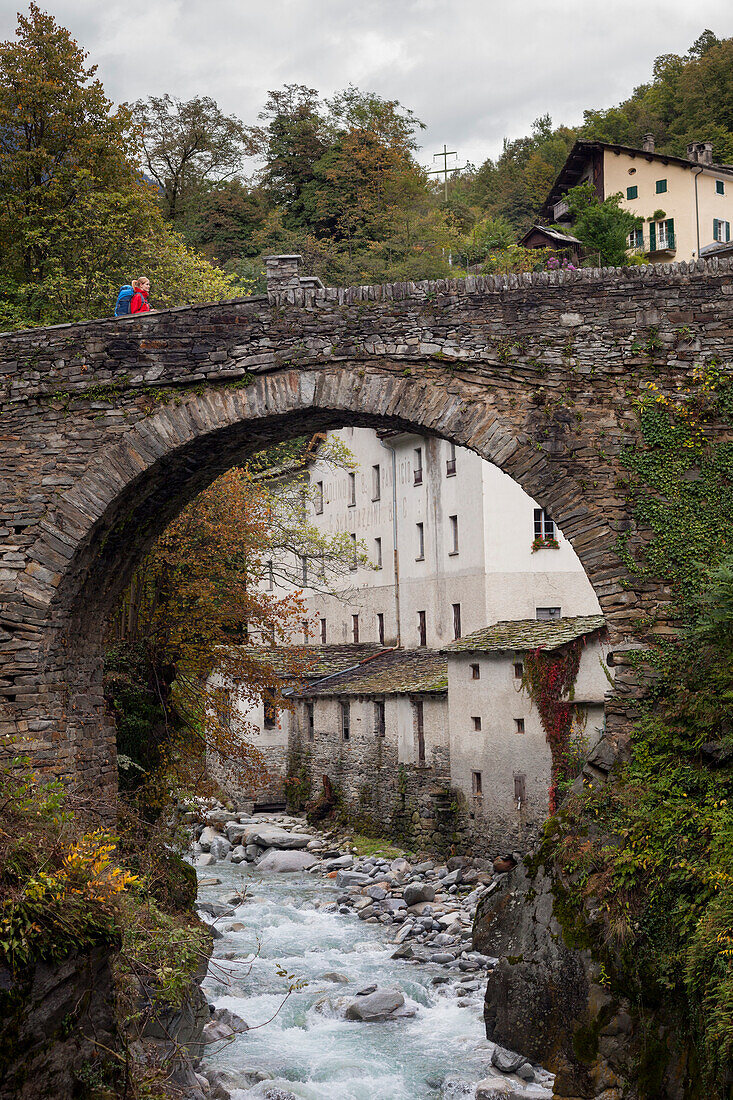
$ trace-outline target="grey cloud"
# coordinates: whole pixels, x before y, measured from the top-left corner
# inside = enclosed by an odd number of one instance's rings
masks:
[[[683,53],[707,25],[721,37],[733,34],[733,11],[728,0],[698,0],[694,7],[685,0],[608,0],[603,6],[580,0],[361,0],[357,5],[335,0],[153,0],[148,6],[99,4],[98,0],[54,0],[47,7],[87,49],[111,98],[120,101],[167,92],[186,98],[198,93],[212,95],[224,110],[254,122],[269,89],[290,82],[303,82],[328,95],[352,83],[408,105],[428,125],[421,137],[421,161],[428,165],[443,142],[477,164],[500,151],[503,139],[524,135],[536,116],[549,112],[555,122],[580,123],[584,107],[606,107],[628,96],[635,86],[649,79],[654,56],[668,52]],[[15,4],[0,12],[0,38],[11,38],[15,24]]]

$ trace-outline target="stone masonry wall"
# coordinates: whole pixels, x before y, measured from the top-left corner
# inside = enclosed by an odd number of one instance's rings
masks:
[[[668,394],[684,389],[695,362],[733,359],[733,273],[726,259],[701,263],[336,289],[288,289],[262,297],[4,335],[0,347],[0,734],[16,735],[42,768],[73,778],[84,791],[102,797],[114,788],[114,730],[102,696],[102,628],[142,553],[183,504],[227,467],[282,438],[348,424],[410,428],[443,436],[497,464],[553,515],[579,555],[598,596],[616,649],[622,648],[638,616],[651,616],[659,634],[671,631],[667,578],[642,581],[629,571],[615,549],[621,535],[632,555],[648,538],[627,507],[620,454],[639,441],[634,401],[652,379]],[[633,665],[618,660],[615,694],[607,706],[607,745],[599,758],[605,764],[624,743],[642,686]]]

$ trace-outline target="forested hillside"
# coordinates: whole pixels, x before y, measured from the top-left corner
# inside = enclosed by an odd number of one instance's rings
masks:
[[[0,44],[0,328],[82,319],[111,312],[118,287],[144,271],[152,277],[155,307],[208,300],[264,289],[263,255],[296,251],[304,256],[304,269],[335,285],[463,275],[470,264],[494,271],[544,263],[546,256],[517,250],[514,243],[533,221],[574,141],[579,136],[639,145],[645,132],[654,132],[658,150],[684,155],[688,140],[712,140],[717,161],[733,160],[733,39],[721,40],[706,30],[684,56],[665,55],[655,60],[651,78],[618,107],[586,111],[582,127],[553,126],[549,115],[536,120],[529,135],[506,141],[500,157],[452,175],[446,202],[442,186],[421,167],[420,134],[423,124],[406,106],[351,86],[330,98],[297,83],[270,92],[257,120],[226,116],[212,99],[202,96],[184,102],[167,95],[114,107],[82,49],[53,18],[31,3],[28,16],[20,16],[15,41]],[[621,255],[628,228],[620,227]]]

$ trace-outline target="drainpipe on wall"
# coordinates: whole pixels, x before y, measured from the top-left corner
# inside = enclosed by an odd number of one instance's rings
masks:
[[[393,530],[393,554],[394,576],[395,604],[396,636],[396,647],[401,649],[400,584],[398,540],[397,515],[396,466],[396,450],[382,439],[380,439],[381,445],[391,452],[392,462],[392,496],[393,518],[392,526]]]
[[[700,258],[700,241],[699,218],[698,193],[698,178],[704,168],[699,167],[698,171],[694,173],[695,202],[696,220],[697,248],[697,258]]]

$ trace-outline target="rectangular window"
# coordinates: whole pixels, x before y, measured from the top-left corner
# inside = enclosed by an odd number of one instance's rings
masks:
[[[657,194],[667,193],[667,179],[661,179],[656,181],[655,188]]]
[[[358,566],[357,553],[357,539],[355,533],[348,533],[352,544],[352,552],[350,565],[349,567],[351,571],[356,571]]]
[[[320,638],[321,644],[326,644],[327,626],[326,619],[322,617],[320,620]]]
[[[456,476],[456,449],[454,443],[449,443],[449,454],[446,463],[446,476]]]
[[[274,590],[274,575],[273,562],[268,560],[267,565],[267,586],[270,591]]]
[[[716,180],[716,194],[722,195],[725,194],[725,185],[724,181],[720,180]]]
[[[657,222],[656,226],[657,249],[662,250],[669,247],[668,235],[667,230],[667,221]]]
[[[271,729],[275,727],[277,723],[277,710],[270,696],[265,696],[263,699],[263,706],[264,716],[263,724],[265,729]]]
[[[306,721],[308,742],[314,742],[314,705],[311,701],[305,704],[306,710]]]
[[[323,482],[318,480],[315,485],[315,492],[314,505],[316,514],[322,514],[324,505]]]
[[[417,485],[422,484],[423,477],[422,458],[422,448],[414,448],[414,484]]]
[[[418,631],[419,639],[418,644],[421,648],[427,646],[426,627],[426,612],[423,610],[418,611]]]
[[[381,499],[380,464],[372,465],[372,500],[377,501]]]
[[[301,625],[303,636],[304,642],[306,645],[309,641],[310,631],[310,625],[308,619],[301,620]]]
[[[461,607],[460,603],[452,604],[453,620],[453,635],[454,639],[459,639],[461,636]]]
[[[514,678],[518,679],[522,679],[524,674],[524,666],[522,662],[515,662],[513,666],[513,670]]]
[[[382,553],[382,540],[380,536],[374,540],[375,544],[375,560],[374,564],[376,569],[382,569],[383,564]]]
[[[339,703],[340,713],[341,740],[348,741],[350,738],[350,704],[347,702],[343,702]]]
[[[417,546],[416,560],[419,561],[424,560],[424,524],[420,522],[416,524]]]
[[[713,222],[713,236],[715,241],[723,243],[730,241],[730,223],[724,220],[714,219]]]
[[[457,555],[459,551],[458,516],[454,515],[449,517],[451,545],[449,555]]]
[[[481,731],[482,725],[481,716],[472,716],[471,720],[473,729],[475,731]]]
[[[385,703],[382,699],[374,702],[374,728],[375,736],[379,739],[383,739],[386,733],[385,712]]]
[[[354,644],[359,643],[359,614],[352,614],[352,640]]]
[[[626,196],[627,200],[632,200],[638,198],[638,186],[635,185],[627,187],[626,192]]]
[[[475,680],[480,679],[480,664],[470,664],[471,674],[471,678]]]
[[[524,718],[514,718],[515,728],[515,733],[520,734],[524,734],[525,730],[525,722]]]
[[[424,706],[422,701],[418,701],[413,704],[414,708],[415,726],[417,738],[417,749],[418,765],[425,765],[425,759],[424,716]]]
[[[474,798],[478,799],[482,798],[482,773],[478,771],[472,771],[472,793]]]
[[[308,559],[306,555],[301,555],[301,578],[302,586],[306,588],[308,581]]]
[[[557,620],[561,618],[561,607],[536,607],[536,620]]]
[[[556,538],[554,521],[549,516],[545,510],[537,507],[534,511],[534,539],[544,541]]]
[[[517,808],[519,809],[526,803],[526,779],[525,775],[521,773],[514,774],[514,798]]]
[[[348,506],[353,508],[356,504],[356,476],[355,472],[350,472],[348,475]]]
[[[377,613],[377,627],[378,641],[380,645],[385,645],[385,628],[384,613]]]
[[[643,249],[644,243],[643,228],[639,228],[631,231],[627,239],[628,248],[633,249]]]

